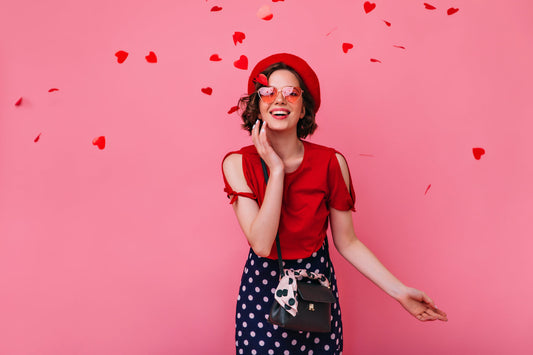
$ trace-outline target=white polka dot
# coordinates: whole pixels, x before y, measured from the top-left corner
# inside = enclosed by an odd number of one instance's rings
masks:
[[[252,349],[251,352],[252,355],[256,355],[257,353],[258,352],[254,349]]]
[[[273,329],[276,330],[278,329],[278,325],[273,325]]]
[[[314,252],[312,255],[312,257],[316,257],[317,256],[317,252]]]
[[[318,337],[314,339],[314,343],[317,344],[321,341],[320,340]]]
[[[244,344],[247,345],[249,344],[248,340],[244,340]]]
[[[335,339],[335,335],[333,332],[330,337],[332,340]]]
[[[264,302],[269,302],[268,296],[267,298],[266,295],[263,299]]]
[[[244,354],[243,349],[239,349],[239,354],[243,354],[243,352]]]
[[[274,354],[274,350],[270,349],[269,348],[268,353],[269,355],[273,355]]]
[[[257,310],[261,310],[262,306],[261,308],[261,305],[257,304],[256,307]]]
[[[245,267],[244,272],[246,275],[248,272],[248,268]]]
[[[287,350],[285,350],[284,353],[284,355],[290,355],[290,352]]]
[[[246,304],[242,304],[242,309],[246,309]]]
[[[240,319],[241,318],[241,314],[239,313],[237,313],[237,318]]]
[[[320,259],[321,263],[324,263],[325,260],[324,257],[321,257]]]
[[[339,339],[336,340],[336,345],[339,345]]]
[[[241,332],[239,329],[238,334],[239,337],[242,336],[242,330]]]
[[[335,309],[337,309],[337,304],[335,303],[333,307]]]
[[[330,346],[329,348],[329,345],[326,344],[324,347],[324,348],[326,351],[329,350]]]
[[[253,282],[253,278],[251,277],[248,279],[249,283],[252,283]]]
[[[276,271],[271,271],[271,276],[276,276]]]
[[[262,340],[260,340],[259,343],[260,346],[264,346],[265,342]]]
[[[271,291],[272,294],[276,293],[275,292],[275,288],[272,288]]]
[[[306,338],[309,339],[310,337],[310,332],[307,332],[306,334]]]
[[[261,322],[259,322],[258,325],[259,328],[263,328],[263,323]]]
[[[305,345],[302,345],[300,349],[300,351],[305,351],[305,347],[306,349]]]
[[[256,293],[259,293],[260,292],[260,288],[258,287],[256,287],[255,290]]]
[[[249,316],[250,319],[252,319],[256,316],[252,313],[250,313]]]
[[[315,269],[315,273],[317,274],[321,272],[320,271],[319,269]]]
[[[313,350],[309,350],[308,355],[313,355],[314,351],[313,353]]]
[[[239,343],[237,340],[236,343],[235,341],[237,348],[239,344]]]
[[[276,345],[274,346],[279,348],[280,347],[280,343],[276,341],[274,345]]]
[[[282,335],[283,338],[287,338],[288,334],[285,332],[283,332]]]
[[[243,327],[246,328],[247,327],[247,323],[245,322],[243,322]]]
[[[272,337],[272,333],[271,332],[267,332],[267,337],[270,337],[268,338]]]
[[[309,263],[307,263],[305,267],[306,269],[310,269],[311,268],[311,264]]]
[[[338,325],[338,321],[335,322],[335,327],[339,326]]]
[[[298,258],[297,263],[302,263],[303,259],[299,259]]]
[[[259,276],[258,275],[260,274],[258,270],[256,270],[255,273],[255,275]]]
[[[248,296],[249,301],[252,301],[253,300],[253,296],[251,295]]]
[[[245,291],[246,290],[246,286],[244,284],[241,289],[243,290],[241,291]]]
[[[251,260],[250,264],[253,265],[254,265],[254,260]]]
[[[238,295],[237,299],[239,302],[241,298],[240,295]],[[243,287],[244,287],[244,286],[243,285]]]
[[[269,318],[269,314],[265,314],[265,319],[268,320]]]
[[[297,344],[297,340],[295,339],[293,339],[291,343],[293,346]]]
[[[251,337],[255,337],[256,333],[253,331],[251,331],[250,334]]]
[[[268,262],[264,262],[263,264],[263,268],[267,268],[268,266]]]
[[[263,279],[262,283],[265,285],[269,284],[267,283],[269,282],[265,279]]]

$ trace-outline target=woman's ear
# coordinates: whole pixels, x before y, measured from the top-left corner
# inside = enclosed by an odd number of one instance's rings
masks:
[[[302,119],[305,115],[305,106],[302,105],[302,111],[300,115],[300,119]]]

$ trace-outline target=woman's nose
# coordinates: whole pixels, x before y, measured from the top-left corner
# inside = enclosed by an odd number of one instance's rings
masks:
[[[276,96],[276,98],[274,102],[281,102],[285,103],[286,101],[285,96],[283,94],[282,90],[278,90]]]

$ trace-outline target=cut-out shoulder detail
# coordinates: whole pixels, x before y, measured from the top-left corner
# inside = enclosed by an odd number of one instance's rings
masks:
[[[336,153],[336,157],[339,163],[343,177],[349,192],[351,193],[350,188],[350,175],[348,166],[346,161],[342,154],[338,153]]]
[[[227,194],[228,198],[230,198],[230,204],[233,204],[239,196],[255,199],[257,198],[248,185],[244,176],[242,164],[242,154],[236,153],[232,153],[225,157],[222,163],[222,167],[225,186],[224,190]]]

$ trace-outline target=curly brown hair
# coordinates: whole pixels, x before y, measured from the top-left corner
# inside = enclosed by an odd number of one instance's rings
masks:
[[[305,138],[316,130],[317,126],[315,119],[315,102],[303,80],[297,72],[291,67],[282,62],[278,62],[270,66],[262,72],[268,79],[274,71],[284,69],[290,71],[297,77],[300,87],[303,91],[302,97],[305,110],[305,116],[299,120],[297,127],[297,134],[300,139]],[[243,96],[239,100],[238,105],[242,112],[241,116],[243,121],[242,128],[246,130],[251,134],[252,128],[256,121],[260,115],[259,104],[260,99],[257,90],[263,85],[257,82],[255,84],[255,90],[252,94]]]

